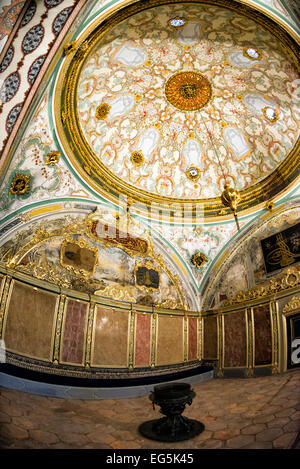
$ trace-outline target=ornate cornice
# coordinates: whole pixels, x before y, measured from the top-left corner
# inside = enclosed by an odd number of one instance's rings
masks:
[[[295,296],[284,306],[283,310],[283,314],[284,313],[297,310],[300,309],[300,296]]]
[[[300,268],[292,267],[288,268],[286,272],[270,279],[269,281],[262,284],[258,287],[247,291],[239,291],[236,296],[232,299],[227,299],[222,302],[222,307],[229,306],[246,302],[252,300],[256,300],[261,298],[265,298],[279,292],[298,286],[300,283]]]

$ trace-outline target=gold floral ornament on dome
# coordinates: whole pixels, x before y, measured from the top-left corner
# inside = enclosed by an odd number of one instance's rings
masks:
[[[50,165],[53,166],[57,164],[60,158],[61,153],[58,151],[52,151],[47,154],[47,158],[45,162],[46,165]]]
[[[28,193],[30,190],[30,178],[27,174],[21,173],[17,173],[14,177],[11,184],[10,193],[12,195],[22,195]]]
[[[192,256],[191,261],[194,266],[199,269],[204,265],[204,263],[208,261],[208,259],[204,254],[199,251]]]
[[[100,120],[105,120],[110,112],[111,106],[106,103],[102,103],[101,105],[97,107],[96,112],[96,118]]]
[[[172,105],[181,110],[188,111],[193,111],[198,110],[205,106],[210,101],[212,94],[212,88],[207,78],[198,72],[192,71],[188,71],[186,72],[179,72],[172,76],[167,82],[165,88],[165,94],[167,99]]]
[[[142,165],[144,161],[144,157],[142,151],[135,151],[131,154],[131,158],[130,159],[133,164],[138,167]]]

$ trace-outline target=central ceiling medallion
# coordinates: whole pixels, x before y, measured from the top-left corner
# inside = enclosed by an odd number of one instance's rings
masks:
[[[172,76],[167,82],[165,88],[165,95],[169,102],[178,109],[186,111],[193,111],[198,110],[205,106],[210,101],[212,94],[212,89],[208,79],[198,72],[192,71],[187,71],[183,72],[180,72]]]

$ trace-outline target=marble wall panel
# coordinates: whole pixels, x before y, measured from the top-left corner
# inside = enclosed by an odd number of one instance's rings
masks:
[[[94,328],[91,366],[111,367],[126,367],[128,363],[128,333],[129,311],[105,307],[98,305],[97,307]]]
[[[198,322],[197,318],[188,318],[188,360],[196,360],[197,358],[197,349],[198,343],[197,336]]]
[[[151,331],[151,314],[138,314],[136,318],[136,333],[135,356],[135,366],[139,367],[140,366],[149,366],[150,360]]]
[[[61,356],[61,361],[64,362],[79,364],[83,364],[84,356],[84,347],[86,332],[87,308],[87,303],[85,303],[69,299],[66,308],[64,315],[63,333],[62,337]]]
[[[247,349],[246,328],[245,311],[239,311],[234,313],[224,314],[224,367],[241,367],[246,366],[247,360]]]
[[[272,360],[272,341],[271,322],[269,306],[268,304],[266,305],[260,306],[253,308],[254,322],[254,330],[255,360],[255,365],[260,365],[271,364]]]
[[[157,366],[178,363],[184,362],[184,350],[183,327],[183,317],[172,317],[168,316],[158,315],[157,344],[157,357],[156,362]]]
[[[217,317],[207,317],[203,319],[203,359],[217,359]]]
[[[52,360],[52,340],[57,300],[57,295],[33,288],[15,281],[13,285],[4,326],[4,332],[3,336],[7,350],[23,355],[44,360]]]

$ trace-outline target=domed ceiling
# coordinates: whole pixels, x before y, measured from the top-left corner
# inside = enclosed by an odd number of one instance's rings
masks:
[[[121,193],[141,202],[203,202],[210,207],[210,215],[219,214],[222,207],[218,199],[226,183],[243,194],[243,209],[267,199],[282,189],[282,179],[292,180],[297,172],[296,144],[299,133],[299,97],[296,92],[300,77],[294,64],[293,49],[279,34],[276,39],[269,24],[259,24],[236,11],[219,6],[192,4],[160,5],[135,13],[142,5],[120,13],[107,25],[96,29],[82,42],[75,55],[69,54],[61,73],[61,81],[56,94],[56,119],[61,140],[76,169],[97,190],[116,196]]]

